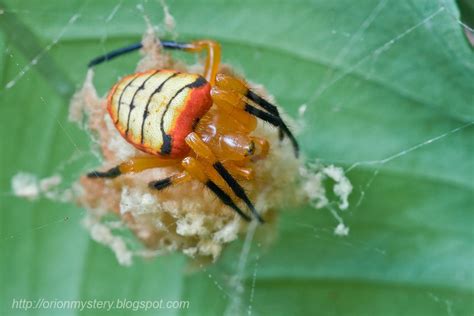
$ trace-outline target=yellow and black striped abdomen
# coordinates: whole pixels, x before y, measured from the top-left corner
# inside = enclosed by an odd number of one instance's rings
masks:
[[[193,129],[193,125],[208,111],[212,104],[212,100],[210,96],[210,85],[203,77],[193,74],[181,73],[171,70],[155,70],[123,77],[111,90],[108,97],[107,109],[116,127],[125,139],[139,149],[150,154],[171,158],[183,157],[189,150],[184,139]]]

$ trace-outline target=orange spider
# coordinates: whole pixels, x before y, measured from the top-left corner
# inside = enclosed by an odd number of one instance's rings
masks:
[[[107,100],[107,109],[116,128],[127,141],[140,150],[152,155],[148,157],[136,157],[104,172],[96,171],[87,174],[91,178],[113,178],[125,173],[142,171],[151,168],[171,166],[178,166],[182,171],[164,179],[150,182],[149,188],[160,190],[172,185],[195,179],[201,182],[215,194],[224,204],[230,207],[244,219],[250,221],[250,217],[237,206],[233,198],[241,198],[260,223],[264,222],[242,187],[237,180],[251,180],[254,176],[252,162],[266,157],[269,149],[268,140],[250,135],[255,129],[259,118],[279,128],[280,141],[285,135],[291,140],[296,157],[298,154],[298,143],[281,118],[277,108],[251,90],[245,82],[232,76],[218,73],[221,53],[220,45],[216,41],[202,40],[188,43],[182,43],[171,41],[161,41],[162,48],[198,52],[205,51],[207,55],[203,76],[171,70],[160,69],[137,73],[124,77],[110,90]],[[91,67],[124,54],[140,49],[143,44],[137,43],[96,58],[89,63]]]

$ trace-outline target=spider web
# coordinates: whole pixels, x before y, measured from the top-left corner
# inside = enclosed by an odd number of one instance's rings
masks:
[[[261,243],[255,237],[257,226],[251,225],[236,256],[237,260],[232,271],[201,266],[203,270],[217,290],[227,302],[226,315],[256,315],[254,307],[255,294],[259,291],[257,281],[261,269],[265,269],[260,260],[264,256]],[[320,84],[316,85],[304,103],[303,113],[310,106],[315,104],[338,83],[367,65],[371,66],[369,74],[377,72],[376,62],[379,57],[406,39],[411,34],[419,31],[428,25],[435,23],[440,16],[448,16],[461,25],[465,26],[450,9],[443,0],[439,0],[437,8],[427,15],[420,17],[416,23],[402,27],[395,36],[389,36],[382,44],[367,51],[367,53],[340,70],[330,67],[323,75],[323,79]],[[459,133],[472,126],[474,122],[467,122],[405,148],[401,148],[386,157],[354,162],[345,168],[345,172],[350,176],[351,172],[365,166],[375,167],[367,181],[356,184],[355,198],[351,205],[352,213],[363,212],[361,207],[370,188],[377,182],[381,169],[392,162]],[[62,29],[43,48],[39,53],[24,63],[16,65],[17,71],[15,77],[7,78],[0,92],[16,89],[22,80],[27,80],[31,72],[35,71],[37,64],[55,48],[81,20],[90,18],[84,15],[85,3],[73,15],[68,17]],[[362,46],[364,36],[370,29],[373,24],[387,8],[388,0],[379,0],[360,22],[359,27],[349,34],[346,42],[335,56],[331,63],[336,65],[344,61],[354,47]],[[348,247],[363,249],[383,256],[387,254],[385,249],[371,246],[359,241],[356,237],[333,239],[334,227],[321,227],[308,223],[295,223],[319,242],[336,242]],[[151,19],[145,12],[142,5],[134,7],[129,5],[124,1],[119,1],[101,16],[92,17],[92,19],[100,19],[104,21],[104,27],[97,31],[100,35],[99,45],[103,54],[111,49],[107,44],[109,40],[108,24],[115,19],[121,10],[136,10],[138,17],[156,24],[156,19]],[[74,149],[74,153],[57,168],[54,174],[59,174],[78,161],[89,161],[91,155],[87,147],[80,144],[69,131],[64,118],[57,120],[58,127],[64,133]],[[172,9],[168,8],[165,2],[160,2],[163,9],[163,22],[159,22],[159,28],[172,33],[172,38],[177,36],[173,27]],[[39,12],[24,10],[4,9],[2,14],[15,14],[19,16],[37,15],[39,16],[62,15],[61,13]],[[445,307],[447,315],[453,315],[453,302],[428,292],[429,298]],[[336,224],[342,224],[346,215],[332,203],[327,206],[327,210],[334,216]],[[70,216],[57,219],[31,229],[35,231],[49,229],[70,220]],[[11,242],[20,242],[25,231],[0,237],[0,243]],[[48,107],[47,97],[41,97],[39,103]],[[78,221],[85,214],[78,212],[73,220]],[[12,51],[6,46],[5,55],[12,57]],[[3,196],[9,196],[12,194],[4,191]],[[95,164],[89,162],[90,168]]]

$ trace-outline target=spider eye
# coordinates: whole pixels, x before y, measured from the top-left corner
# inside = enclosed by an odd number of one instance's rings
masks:
[[[252,139],[252,142],[251,140],[248,146],[247,152],[247,156],[250,156],[254,154],[255,153],[256,145],[255,147],[255,143]]]

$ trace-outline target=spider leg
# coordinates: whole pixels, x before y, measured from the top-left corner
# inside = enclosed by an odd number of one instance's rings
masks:
[[[248,197],[243,188],[227,170],[222,164],[222,163],[218,161],[213,164],[214,168],[230,187],[236,196],[243,200],[252,213],[257,219],[261,223],[265,222],[263,220],[256,210],[253,204]]]
[[[250,222],[251,218],[246,214],[233,202],[232,198],[210,178],[216,178],[207,170],[206,170],[205,166],[198,161],[192,157],[186,157],[182,162],[182,166],[189,174],[202,183],[209,189],[226,205],[230,207],[245,220]],[[218,179],[215,180],[218,181]]]
[[[211,150],[200,138],[195,132],[191,132],[186,138],[186,142],[197,155],[209,163],[230,188],[234,194],[244,202],[250,210],[260,223],[264,222],[260,215],[258,213],[242,187],[229,172],[220,161],[218,161],[214,154]]]
[[[88,68],[90,68],[113,59],[120,56],[124,55],[142,48],[142,43],[140,42],[141,43],[136,43],[122,48],[116,49],[105,54],[97,57],[91,60],[88,64]]]
[[[266,110],[272,114],[273,114],[278,117],[281,121],[281,126],[278,130],[279,134],[279,141],[283,140],[285,133],[282,127],[283,125],[286,129],[292,137],[293,136],[284,122],[281,117],[278,108],[261,97],[249,89],[245,95],[248,99],[261,106]]]
[[[244,220],[249,221],[251,220],[249,216],[244,213],[233,201],[232,198],[213,181],[211,179],[212,175],[207,175],[203,166],[193,157],[187,157],[182,160],[181,164],[184,169],[184,171],[177,173],[173,175],[156,181],[152,181],[148,184],[151,189],[162,190],[172,185],[186,182],[194,178],[201,182],[217,196],[224,204],[230,207],[241,216]]]
[[[251,90],[250,89],[245,81],[244,81],[232,76],[220,73],[216,75],[216,86],[225,89],[232,90],[244,96],[258,105],[265,109],[265,110],[281,119],[281,117],[278,108]],[[279,127],[279,139],[282,140],[284,136],[283,130]],[[281,123],[284,124],[284,122]]]
[[[224,191],[212,181],[208,180],[205,184],[224,204],[230,207],[240,215],[243,219],[247,221],[251,221],[251,218],[246,214],[239,208],[238,208],[228,194]]]
[[[254,179],[255,175],[253,168],[249,167],[241,166],[232,161],[225,161],[227,162],[223,162],[224,167],[230,172],[232,176],[233,176],[237,179],[250,180]]]
[[[190,176],[187,172],[183,171],[178,173],[177,173],[165,178],[158,180],[149,182],[148,185],[150,189],[162,190],[172,185],[174,185],[186,182],[191,180]]]
[[[293,147],[294,153],[297,158],[299,155],[299,145],[296,139],[284,122],[278,117],[274,115],[267,112],[261,110],[246,103],[245,111],[269,123],[274,126],[279,127],[282,132],[288,137]]]
[[[186,48],[184,48],[185,51],[198,53],[205,50],[206,56],[204,75],[205,79],[212,85],[214,85],[216,77],[217,72],[220,64],[221,54],[221,48],[219,43],[215,41],[209,40],[200,40],[196,41],[190,42]]]
[[[212,84],[214,84],[217,71],[219,66],[221,54],[221,50],[220,46],[217,42],[209,40],[201,40],[189,42],[180,42],[161,40],[160,44],[163,48],[173,50],[184,50],[184,51],[197,53],[205,51],[207,55],[205,65],[204,77]],[[138,50],[142,48],[144,44],[140,43],[135,43],[128,46],[111,51],[103,55],[97,57],[90,61],[88,65],[89,68],[118,57]]]
[[[165,159],[161,159],[157,157],[135,157],[112,168],[104,172],[100,171],[93,171],[88,173],[86,177],[93,178],[114,178],[126,173],[135,172],[139,172],[147,169],[177,165],[180,162],[177,160]]]
[[[280,114],[276,114],[277,108],[266,101],[265,102],[269,104],[265,106],[270,109],[271,109],[268,105],[275,107],[275,110],[267,111],[258,108],[247,102],[248,97],[247,96],[249,89],[244,86],[235,86],[234,82],[226,79],[224,83],[217,81],[217,85],[212,88],[211,93],[214,102],[221,108],[230,113],[239,111],[235,109],[244,111],[271,124],[272,125],[279,128],[283,134],[287,136],[292,144],[295,156],[299,157],[299,146],[296,139],[279,115]],[[240,80],[234,79],[237,83],[241,84]],[[252,96],[257,95],[252,92]],[[241,94],[242,90],[245,94]],[[258,97],[262,100],[264,98]]]
[[[97,65],[111,60],[117,57],[133,52],[142,48],[143,46],[142,42],[138,42],[124,47],[113,50],[103,55],[97,57],[92,60],[87,64],[89,68]],[[175,50],[184,50],[192,47],[189,43],[185,43],[170,41],[162,40],[164,41],[160,41],[161,46],[166,49]]]

